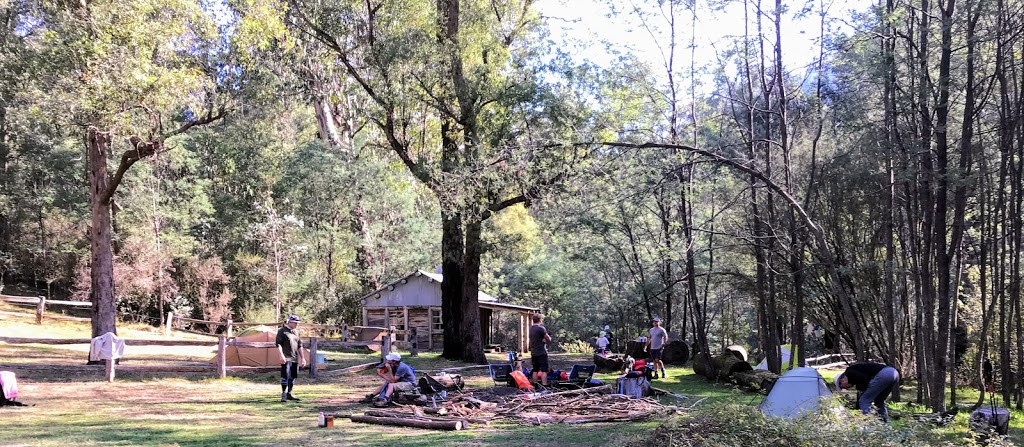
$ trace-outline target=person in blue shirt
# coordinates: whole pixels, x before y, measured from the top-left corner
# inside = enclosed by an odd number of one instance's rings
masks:
[[[415,373],[411,366],[401,362],[401,357],[397,352],[392,352],[387,355],[384,362],[377,367],[377,374],[385,381],[377,391],[378,399],[386,400],[390,400],[395,391],[415,391],[416,383]]]

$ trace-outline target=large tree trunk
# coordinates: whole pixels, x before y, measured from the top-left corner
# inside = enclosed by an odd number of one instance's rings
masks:
[[[462,220],[462,216],[458,213],[442,212],[442,272],[444,279],[441,285],[442,295],[442,316],[444,337],[442,357],[451,360],[457,360],[461,359],[465,347],[462,330],[465,313],[463,309],[464,259],[465,252],[464,245],[465,240]]]
[[[483,351],[480,316],[478,299],[479,295],[479,278],[482,250],[482,240],[481,236],[482,226],[481,222],[477,221],[466,224],[465,249],[465,266],[462,291],[462,302],[463,319],[461,327],[462,337],[462,349],[460,360],[471,363],[486,364],[487,360]]]
[[[92,336],[94,337],[110,332],[116,334],[116,306],[114,292],[111,215],[110,201],[106,199],[111,180],[108,174],[107,163],[111,140],[109,134],[101,132],[94,128],[90,128],[87,135],[87,146],[89,167],[91,214],[90,238],[91,242],[91,266],[90,270],[91,282],[90,299],[92,303]]]

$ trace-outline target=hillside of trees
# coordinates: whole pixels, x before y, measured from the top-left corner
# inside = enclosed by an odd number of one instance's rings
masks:
[[[565,24],[533,0],[121,0],[0,0],[0,278],[5,292],[93,302],[93,334],[116,331],[117,319],[156,322],[169,311],[209,320],[268,321],[293,312],[320,323],[358,323],[360,296],[417,269],[443,269],[444,358],[483,361],[476,293],[482,289],[507,302],[540,307],[556,341],[590,340],[607,323],[619,339],[634,338],[658,315],[673,335],[713,354],[734,342],[755,348],[776,372],[782,367],[779,344],[797,344],[797,364],[812,353],[842,350],[890,364],[918,382],[914,399],[942,412],[955,385],[980,383],[982,361],[991,360],[1004,399],[1019,409],[1024,405],[1024,312],[1021,308],[1024,242],[1024,38],[1021,0],[884,1],[865,5],[857,15],[829,9],[830,2],[640,0],[630,7],[593,1],[615,21],[651,37],[647,52],[614,41],[589,43],[557,31]],[[706,14],[727,9],[739,32],[708,50],[698,41]],[[816,33],[795,58],[788,29],[797,21],[815,24]],[[601,44],[612,61],[596,64],[580,54]]]

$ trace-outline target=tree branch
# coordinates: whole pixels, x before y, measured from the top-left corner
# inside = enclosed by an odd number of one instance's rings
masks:
[[[101,202],[109,202],[113,197],[125,174],[136,162],[157,152],[162,150],[167,139],[184,133],[194,127],[208,124],[221,119],[227,114],[227,110],[222,107],[216,115],[211,113],[200,119],[188,121],[178,128],[169,132],[161,134],[152,140],[146,141],[137,136],[130,137],[129,142],[133,147],[122,154],[120,163],[112,178],[107,190],[101,198]]]

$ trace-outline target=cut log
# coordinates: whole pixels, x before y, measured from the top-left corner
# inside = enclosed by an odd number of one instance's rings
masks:
[[[601,371],[619,373],[622,369],[624,365],[624,358],[615,354],[604,356],[594,353],[593,358],[594,363]]]
[[[664,363],[675,365],[684,365],[690,358],[690,349],[685,341],[675,340],[664,346],[663,353],[663,359]]]
[[[713,361],[718,374],[718,380],[723,381],[727,381],[735,372],[749,371],[753,370],[752,366],[748,363],[739,359],[735,355],[730,352],[726,352],[715,357]]]
[[[731,345],[727,347],[726,346],[725,351],[731,353],[735,356],[742,361],[747,362],[749,361],[748,353],[746,349],[739,345]]]
[[[708,370],[703,353],[698,352],[694,354],[693,361],[693,369],[696,374],[703,377],[708,378]]]
[[[477,408],[484,409],[492,409],[497,407],[497,403],[484,401],[468,396],[463,396],[460,400],[468,402],[475,405]]]
[[[351,415],[350,420],[356,422],[392,426],[410,427],[437,430],[461,430],[463,427],[463,421],[431,421],[408,418],[386,417],[378,417],[362,415]]]
[[[732,380],[739,385],[752,390],[769,390],[779,376],[767,370],[753,370],[749,371],[744,371],[733,373]]]
[[[635,359],[643,359],[649,355],[645,352],[643,350],[645,343],[639,342],[634,340],[626,342],[626,347],[625,354],[631,356]]]

